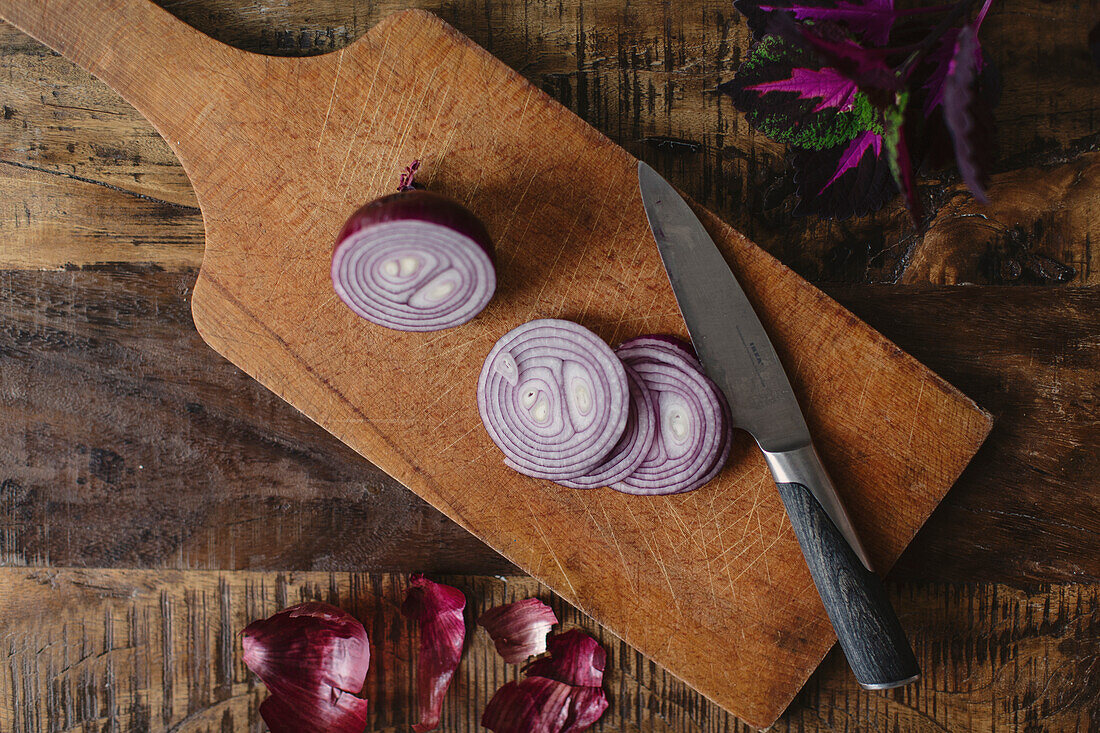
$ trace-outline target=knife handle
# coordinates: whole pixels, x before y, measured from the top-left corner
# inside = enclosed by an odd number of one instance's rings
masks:
[[[846,657],[860,685],[869,689],[887,689],[912,683],[920,677],[920,670],[904,631],[887,597],[881,579],[865,565],[816,497],[832,492],[832,485],[819,462],[815,460],[818,470],[789,470],[793,463],[787,462],[787,471],[777,473],[777,486],[813,579]],[[767,457],[775,472],[774,459],[784,454],[771,453]],[[823,476],[827,486],[814,486]],[[816,459],[816,454],[809,445],[806,449]],[[806,463],[804,459],[793,464]]]

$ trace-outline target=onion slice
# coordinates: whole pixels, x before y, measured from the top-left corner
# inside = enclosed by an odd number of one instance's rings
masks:
[[[623,435],[628,417],[628,384],[625,369],[615,353],[596,335],[576,323],[554,319],[543,319],[527,322],[502,336],[487,355],[479,378],[477,396],[480,414],[488,434],[505,456],[505,464],[531,477],[558,480],[580,477],[603,461]]]
[[[420,721],[412,727],[414,733],[424,733],[438,727],[445,693],[459,664],[465,637],[465,623],[463,613],[466,603],[465,595],[458,589],[430,581],[420,574],[410,577],[410,586],[401,609],[403,615],[417,622],[420,632],[419,653],[417,663],[417,678]]]
[[[492,241],[480,220],[460,203],[436,193],[410,188],[370,202],[352,214],[338,235],[331,266],[332,285],[340,299],[359,316],[383,326],[404,331],[433,331],[460,325],[475,317],[492,298],[496,285]]]
[[[506,663],[513,664],[521,663],[530,657],[545,652],[547,647],[546,637],[550,629],[558,620],[552,609],[537,598],[528,598],[516,602],[495,607],[484,612],[478,619],[477,624],[485,628],[493,640],[497,651]]]
[[[663,334],[650,334],[633,338],[621,345],[628,343],[634,348],[644,347],[645,348],[662,349],[685,358],[687,362],[702,373],[703,369],[693,345],[677,337]]]
[[[643,462],[651,449],[656,435],[656,414],[654,402],[646,385],[632,368],[623,364],[628,380],[630,404],[626,428],[622,437],[605,459],[583,476],[571,479],[562,479],[557,482],[569,488],[587,489],[614,484],[626,478]]]
[[[697,360],[685,353],[685,349],[664,339],[641,337],[623,343],[616,351],[623,362],[637,372],[655,398],[658,417],[657,435],[649,454],[631,475],[612,485],[614,489],[630,494],[653,495],[687,492],[703,485],[720,470],[729,449],[729,432],[728,407],[720,390],[701,370]]]

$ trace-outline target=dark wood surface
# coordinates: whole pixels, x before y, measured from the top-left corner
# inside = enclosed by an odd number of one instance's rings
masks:
[[[242,664],[240,646],[230,641],[247,621],[295,602],[319,600],[338,604],[363,620],[372,641],[372,667],[364,692],[372,704],[368,731],[406,733],[415,717],[413,657],[416,637],[398,609],[405,577],[364,573],[136,570],[0,568],[0,610],[5,620],[5,673],[0,676],[0,729],[7,731],[172,731],[196,733],[263,730],[256,711],[264,689]],[[1096,638],[1100,628],[1100,594],[1094,586],[1043,585],[1027,590],[992,584],[892,584],[890,601],[900,607],[925,675],[917,685],[885,694],[859,689],[838,650],[831,652],[774,729],[779,733],[815,731],[901,731],[919,733],[977,731],[1093,731],[1100,717]],[[495,688],[519,676],[518,666],[503,664],[485,633],[472,619],[492,605],[535,595],[550,603],[564,628],[581,627],[598,636],[609,653],[604,688],[611,704],[596,733],[748,733],[752,731],[527,577],[442,576],[466,593],[468,632],[463,661],[444,701],[441,732],[478,731],[479,715]]]
[[[46,562],[60,566],[419,570],[491,573],[512,571],[509,564],[207,348],[192,327],[187,297],[195,275],[115,266],[58,272],[8,271],[2,277],[3,430],[2,554],[12,562]],[[1100,331],[1100,294],[1090,289],[1016,288],[897,288],[870,285],[828,288],[841,302],[991,411],[997,421],[989,440],[900,561],[892,577],[941,581],[1042,582],[1100,582],[1100,498],[1088,479],[1100,474],[1096,405],[1095,335]]]
[[[811,729],[973,730],[1002,729],[1089,730],[1099,728],[1095,585],[1100,583],[1100,432],[1096,417],[1100,335],[1096,290],[1097,182],[1100,166],[1094,120],[1100,88],[1083,39],[1096,14],[1087,4],[1007,0],[990,18],[987,44],[1007,83],[997,114],[1003,137],[992,210],[978,212],[952,178],[923,182],[933,217],[928,233],[914,236],[897,205],[865,222],[829,223],[789,219],[788,182],[778,148],[750,132],[712,87],[731,73],[744,48],[744,26],[727,4],[639,5],[600,1],[589,4],[464,2],[430,7],[733,223],[993,413],[997,421],[988,442],[892,572],[893,593],[906,625],[921,617],[917,652],[930,675],[917,693],[870,697],[857,691],[834,651],[781,723]],[[186,300],[202,253],[202,225],[186,177],[151,127],[109,89],[7,26],[0,30],[4,95],[0,134],[0,382],[0,556],[7,565],[168,568],[324,569],[507,573],[515,569],[206,349],[193,329]],[[190,0],[167,6],[200,29],[244,48],[273,53],[311,53],[345,45],[398,5],[296,0],[277,4]],[[674,686],[644,689],[635,700],[655,730],[713,730],[700,705]],[[168,594],[201,587],[210,581],[198,569],[163,577],[150,569],[139,585],[169,576]],[[0,708],[0,729],[36,730],[32,723],[11,724],[23,692],[9,691]],[[1050,273],[1038,256],[1074,267],[1066,283],[1043,276]],[[5,612],[29,625],[33,606],[4,604]],[[90,602],[79,607],[89,625],[103,610]],[[92,591],[96,603],[107,603],[115,591]],[[11,577],[4,589],[19,598],[21,586]]]

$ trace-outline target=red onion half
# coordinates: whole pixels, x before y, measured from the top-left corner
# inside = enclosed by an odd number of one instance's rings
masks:
[[[476,216],[456,201],[429,191],[409,189],[377,199],[354,212],[338,235],[330,271],[335,292],[357,315],[380,325],[403,331],[433,331],[460,325],[475,317],[492,298],[496,284],[492,242],[484,226]]]
[[[557,480],[580,477],[601,462],[611,452],[625,431],[628,415],[628,384],[625,369],[613,351],[596,334],[573,322],[543,318],[522,325],[503,335],[488,354],[479,378],[477,398],[482,420],[491,438],[505,455],[505,463],[519,472],[537,478]]]
[[[657,406],[658,426],[655,442],[645,460],[628,476],[610,487],[625,493],[648,495],[679,493],[698,488],[716,475],[729,451],[729,413],[722,394],[715,384],[702,373],[696,360],[687,355],[681,347],[647,337],[641,337],[623,343],[616,351],[623,362],[637,372],[654,397]]]

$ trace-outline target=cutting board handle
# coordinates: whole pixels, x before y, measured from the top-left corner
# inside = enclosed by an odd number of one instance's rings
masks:
[[[237,77],[240,60],[251,55],[220,43],[197,31],[148,0],[0,0],[0,17],[61,54],[108,84],[148,119],[175,149],[189,136],[190,124],[212,105],[224,101],[226,85],[220,79]],[[212,78],[219,78],[218,84],[210,83]]]

